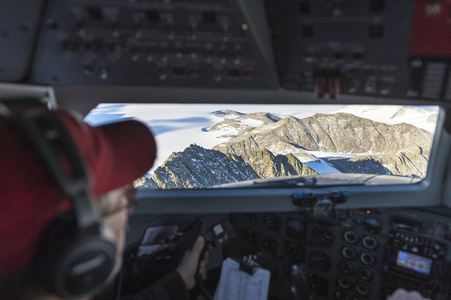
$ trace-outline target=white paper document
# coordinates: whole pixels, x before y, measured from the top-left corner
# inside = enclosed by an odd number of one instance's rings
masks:
[[[240,270],[240,263],[228,258],[223,261],[220,280],[214,296],[214,300],[267,300],[270,278],[270,271],[259,267],[256,267],[252,275],[244,271]]]

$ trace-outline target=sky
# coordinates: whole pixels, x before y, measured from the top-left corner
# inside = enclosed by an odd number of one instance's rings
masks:
[[[319,112],[324,113],[332,113],[338,110],[357,111],[361,108],[351,108],[340,105],[254,105],[206,104],[101,104],[86,116],[85,121],[94,126],[130,119],[136,119],[142,121],[150,128],[154,135],[157,143],[157,158],[150,172],[163,163],[171,153],[182,151],[191,144],[195,143],[208,149],[226,140],[218,138],[221,133],[209,132],[207,129],[224,119],[214,116],[211,112],[222,110],[232,110],[244,113],[269,112],[281,118],[292,116],[299,118],[304,118]],[[371,119],[388,122],[387,116],[392,114],[393,107],[376,111],[374,108],[367,109],[370,113]],[[317,164],[318,171],[331,171],[327,165]],[[404,118],[396,122],[405,121],[409,123],[418,121],[419,118]],[[425,110],[430,114],[431,107]],[[321,157],[321,153],[314,154]]]

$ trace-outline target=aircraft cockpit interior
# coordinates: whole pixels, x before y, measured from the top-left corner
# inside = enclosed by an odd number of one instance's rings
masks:
[[[0,102],[21,113],[30,109],[54,110],[58,108],[76,111],[92,126],[132,119],[140,120],[151,129],[157,144],[157,157],[151,170],[134,182],[140,200],[133,214],[129,217],[123,268],[115,293],[120,295],[134,291],[172,270],[195,236],[204,235],[209,253],[208,275],[191,299],[349,300],[360,299],[387,299],[397,288],[419,292],[423,297],[438,300],[451,300],[451,0],[243,0],[1,0],[0,5]]]

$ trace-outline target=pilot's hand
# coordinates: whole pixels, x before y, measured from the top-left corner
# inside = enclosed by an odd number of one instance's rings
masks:
[[[415,291],[409,291],[409,292],[403,289],[397,289],[392,295],[387,298],[387,300],[430,300],[430,298],[424,298],[419,292]]]
[[[193,289],[196,283],[195,276],[198,270],[201,276],[205,281],[207,274],[208,256],[208,252],[205,253],[205,256],[199,264],[199,257],[201,253],[205,243],[203,236],[199,236],[194,245],[192,250],[185,253],[184,257],[180,264],[176,270],[182,277],[188,290]]]

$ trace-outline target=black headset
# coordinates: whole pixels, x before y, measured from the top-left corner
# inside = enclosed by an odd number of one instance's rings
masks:
[[[46,290],[63,298],[78,298],[91,295],[99,291],[114,269],[116,257],[116,249],[111,232],[105,228],[97,211],[93,206],[89,189],[91,182],[82,157],[67,128],[54,112],[39,113],[35,115],[14,115],[2,105],[0,109],[0,114],[8,118],[25,136],[39,155],[62,193],[70,199],[73,207],[71,212],[59,214],[46,229],[40,241],[32,266],[32,271]],[[70,165],[70,171],[64,168],[62,156]]]

